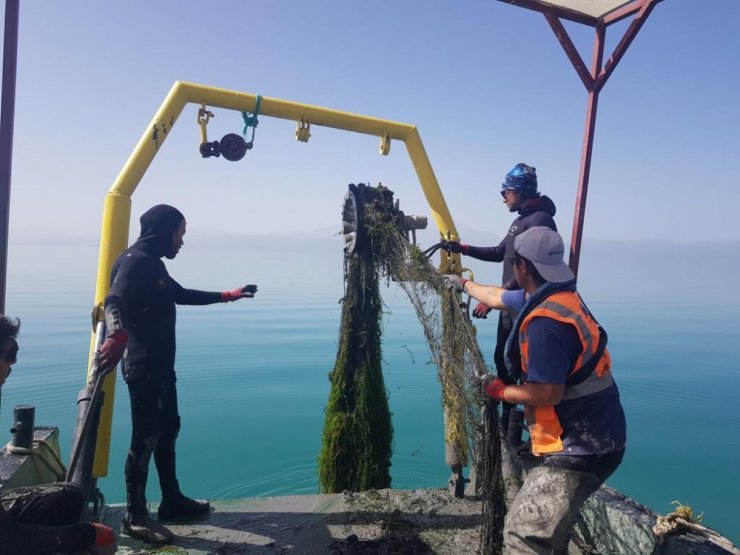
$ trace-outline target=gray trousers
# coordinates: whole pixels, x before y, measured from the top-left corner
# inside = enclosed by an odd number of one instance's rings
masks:
[[[601,483],[594,474],[555,467],[539,466],[530,471],[512,505],[507,512],[504,529],[504,555],[567,553],[567,547],[575,520],[586,499],[600,487]]]
[[[575,521],[583,505],[590,495],[595,492],[620,464],[624,450],[602,456],[576,457],[554,456],[544,458],[544,463],[529,470],[522,487],[508,510],[505,518],[503,555],[543,554],[566,554]]]

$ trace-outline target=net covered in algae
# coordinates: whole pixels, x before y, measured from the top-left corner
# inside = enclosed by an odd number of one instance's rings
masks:
[[[482,548],[484,553],[500,553],[505,507],[498,414],[495,405],[484,400],[480,394],[479,379],[487,370],[462,300],[422,252],[405,238],[402,225],[403,215],[394,204],[392,191],[386,188],[352,184],[348,195],[355,227],[350,248],[345,249],[345,286],[336,363],[329,375],[331,385],[319,458],[319,486],[324,493],[390,488],[393,428],[382,368],[381,341],[382,299],[380,293],[380,280],[392,279],[407,293],[423,328],[442,386],[442,403],[448,421],[446,443],[463,467],[470,461],[476,472],[479,492],[483,500],[484,526]]]

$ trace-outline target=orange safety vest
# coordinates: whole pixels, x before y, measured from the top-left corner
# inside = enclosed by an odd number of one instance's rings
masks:
[[[611,366],[611,357],[605,347],[599,348],[599,342],[603,332],[578,295],[575,291],[564,291],[549,296],[527,314],[519,329],[519,341],[522,369],[525,375],[528,371],[529,357],[528,325],[533,318],[544,317],[575,326],[583,348],[572,370],[566,379],[564,400],[577,399],[606,389],[614,383],[610,372]],[[563,430],[554,406],[525,406],[525,413],[527,418],[533,454],[540,455],[559,452],[563,450],[562,436]]]

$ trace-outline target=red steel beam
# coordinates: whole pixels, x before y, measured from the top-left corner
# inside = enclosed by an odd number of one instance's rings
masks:
[[[600,18],[594,18],[581,13],[548,4],[541,0],[498,0],[503,2],[542,13],[545,17],[588,92],[584,133],[569,258],[569,264],[576,276],[578,272],[593,149],[599,94],[602,89],[654,8],[661,0],[634,0],[620,7]],[[591,71],[587,68],[560,19],[566,19],[595,27],[595,38]],[[634,19],[615,48],[606,65],[602,67],[604,55],[606,28],[610,25],[635,14]]]
[[[634,0],[632,3],[617,9],[604,16],[602,20],[605,26],[608,26],[624,19],[640,11],[646,3],[650,3],[657,4],[663,0]]]
[[[598,103],[599,90],[595,88],[589,91],[586,110],[586,121],[584,135],[574,218],[570,248],[569,265],[577,277],[578,272],[587,196],[589,182]],[[596,29],[592,66],[592,75],[598,75],[602,65],[605,41],[605,26],[599,25]]]
[[[657,3],[652,0],[641,0],[641,5],[639,11],[626,31],[602,70],[598,75],[596,82],[596,89],[601,90],[624,55]]]
[[[585,64],[577,49],[570,38],[566,30],[557,16],[550,12],[543,12],[555,35],[585,86],[588,91],[593,90],[594,79]]]

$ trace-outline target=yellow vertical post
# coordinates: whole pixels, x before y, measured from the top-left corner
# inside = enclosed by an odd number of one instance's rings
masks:
[[[131,212],[131,197],[147,169],[170,132],[186,103],[181,84],[177,81],[173,86],[149,125],[142,135],[134,150],[105,197],[96,284],[95,306],[102,304],[109,290],[110,272],[117,256],[127,247]],[[108,470],[115,388],[116,374],[112,372],[104,381],[104,404],[101,411],[93,468],[93,477],[107,476]],[[94,354],[95,337],[93,332],[90,342],[89,361]]]
[[[115,259],[127,246],[131,208],[131,197],[110,192],[105,196],[103,215],[95,297],[95,306],[102,304],[109,289],[109,283],[110,271]],[[111,373],[105,379],[103,384],[104,402],[100,417],[93,469],[93,476],[98,477],[107,475],[111,436],[113,403],[115,396],[116,373]],[[95,335],[94,330],[91,336],[90,359],[94,355]]]

